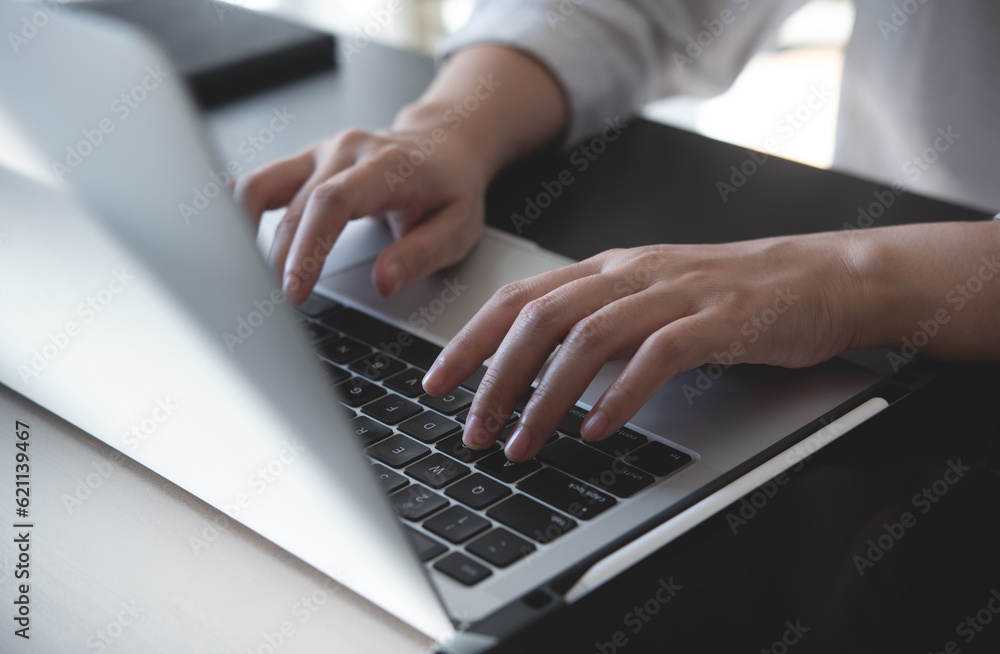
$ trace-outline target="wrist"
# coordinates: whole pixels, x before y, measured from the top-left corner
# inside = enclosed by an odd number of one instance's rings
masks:
[[[489,117],[484,115],[479,116],[464,110],[460,103],[451,103],[441,100],[424,101],[420,100],[401,109],[397,114],[391,129],[398,132],[423,133],[433,136],[435,141],[453,150],[457,150],[463,158],[463,166],[475,170],[486,184],[509,162],[499,127],[489,123]]]

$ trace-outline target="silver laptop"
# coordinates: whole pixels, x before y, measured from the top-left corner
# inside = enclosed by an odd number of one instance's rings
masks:
[[[623,429],[605,443],[585,444],[578,437],[580,418],[621,368],[609,363],[536,461],[511,466],[499,449],[474,453],[460,445],[462,422],[477,378],[443,399],[423,395],[418,382],[429,360],[499,286],[570,262],[523,239],[488,229],[466,261],[386,301],[371,289],[371,265],[389,237],[376,219],[354,220],[330,254],[314,297],[298,310],[289,307],[258,251],[248,221],[225,189],[224,167],[210,150],[198,115],[167,57],[141,34],[110,21],[63,11],[17,50],[0,53],[0,120],[15,126],[32,153],[37,182],[25,178],[24,197],[38,199],[36,207],[62,207],[11,228],[7,269],[24,271],[0,287],[0,381],[209,503],[454,651],[481,651],[558,605],[575,601],[639,560],[889,405],[872,387],[886,371],[841,357],[810,369],[792,371],[761,366],[709,367],[678,375]],[[151,416],[164,397],[175,405],[169,420],[135,431],[136,416]],[[25,7],[0,3],[0,24],[19,22]]]

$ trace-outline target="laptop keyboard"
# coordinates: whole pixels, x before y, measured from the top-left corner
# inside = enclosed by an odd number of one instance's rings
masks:
[[[477,452],[462,444],[462,426],[485,368],[481,369],[452,393],[439,398],[424,394],[420,380],[441,351],[438,346],[366,314],[315,295],[299,307],[301,321],[330,383],[336,387],[351,431],[365,449],[377,477],[423,562],[462,584],[473,586],[500,570],[529,558],[539,547],[550,543],[690,463],[690,455],[624,427],[600,443],[584,443],[579,430],[588,411],[580,406],[572,408],[536,459],[523,463],[509,462],[498,444]],[[509,435],[520,413],[515,411],[499,438],[502,443]],[[517,406],[522,410],[527,396]]]

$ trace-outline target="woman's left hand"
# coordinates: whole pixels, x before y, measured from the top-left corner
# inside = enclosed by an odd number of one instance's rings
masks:
[[[456,388],[488,358],[494,356],[472,404],[464,435],[465,444],[478,450],[494,443],[520,397],[526,392],[555,348],[560,346],[537,386],[505,448],[512,461],[526,461],[537,453],[606,362],[634,354],[624,370],[599,399],[584,422],[582,433],[587,440],[601,440],[615,431],[677,373],[717,360],[801,367],[821,362],[852,346],[858,334],[858,303],[865,295],[853,263],[851,234],[846,232],[779,238],[717,245],[653,246],[604,252],[590,259],[502,287],[449,344],[424,379],[424,389],[437,396]]]

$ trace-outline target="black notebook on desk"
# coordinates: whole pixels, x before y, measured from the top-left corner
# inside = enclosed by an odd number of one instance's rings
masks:
[[[197,101],[204,107],[210,107],[335,66],[335,40],[333,36],[271,15],[259,13],[216,0],[98,0],[81,6],[133,23],[151,34],[160,41],[186,79]]]

